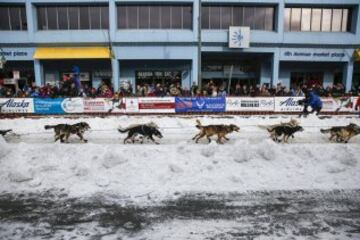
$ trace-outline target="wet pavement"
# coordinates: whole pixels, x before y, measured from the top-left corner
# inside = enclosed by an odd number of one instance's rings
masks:
[[[12,194],[6,193],[0,194],[0,239],[158,239],[161,235],[160,231],[170,231],[166,226],[178,222],[177,230],[170,230],[183,232],[175,239],[228,239],[325,239],[356,239],[360,239],[360,190],[313,191],[273,191],[219,194],[199,193],[177,194],[170,200],[142,206],[129,202],[110,200],[100,194],[90,198],[77,199],[71,198],[60,191],[50,191],[43,193]],[[199,224],[196,228],[186,227],[191,223]],[[147,198],[152,199],[150,194]],[[183,228],[178,225],[184,224]]]

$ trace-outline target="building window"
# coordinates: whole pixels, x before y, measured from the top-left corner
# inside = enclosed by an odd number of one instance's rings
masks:
[[[118,29],[192,29],[192,5],[117,5],[117,23]]]
[[[351,32],[351,9],[331,8],[296,8],[285,8],[284,23],[284,27],[285,31],[300,31],[307,32],[305,31],[320,32]]]
[[[226,5],[222,6],[218,5],[204,5],[202,8],[202,29],[227,29],[231,26],[248,26],[252,29],[258,30],[273,31],[274,29],[274,20],[275,14],[274,7],[262,6],[237,6]]]
[[[23,30],[27,30],[27,23],[25,6],[19,5],[1,5],[0,8],[0,31],[3,30],[9,30],[14,31]]]
[[[74,6],[61,5],[57,6],[37,6],[37,10],[38,30],[68,30],[91,29],[109,29],[109,21],[108,6],[102,5],[94,5],[88,6],[84,5],[80,6]]]

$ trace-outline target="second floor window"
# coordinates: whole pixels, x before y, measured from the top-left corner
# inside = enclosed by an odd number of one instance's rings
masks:
[[[117,5],[117,21],[118,29],[192,29],[192,5]]]
[[[301,8],[295,7],[293,8],[285,8],[284,27],[284,31],[297,31],[326,32],[351,32],[351,9],[345,8],[344,9],[338,8]]]
[[[257,30],[273,31],[274,28],[275,7],[258,6],[254,7],[250,6],[232,6],[206,5],[202,7],[202,29],[227,29],[231,26],[248,26],[252,29]]]
[[[37,6],[38,28],[40,30],[70,30],[93,29],[109,29],[109,13],[108,6],[104,5],[95,5],[89,6],[84,5],[80,6]]]
[[[10,30],[14,31],[19,30],[27,30],[27,23],[25,6],[17,5],[12,5],[6,6],[0,5],[0,31],[3,30]]]

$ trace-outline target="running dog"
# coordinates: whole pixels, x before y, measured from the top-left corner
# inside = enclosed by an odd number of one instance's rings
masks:
[[[90,127],[88,123],[84,122],[80,122],[72,125],[67,124],[47,125],[44,127],[46,130],[50,129],[54,129],[55,133],[55,142],[60,139],[60,140],[63,144],[64,142],[68,143],[68,139],[71,134],[76,134],[80,139],[86,143],[89,140],[86,140],[83,136],[84,132],[90,129]]]
[[[124,139],[123,143],[126,144],[127,140],[129,140],[130,139],[134,144],[135,142],[135,137],[139,135],[141,135],[141,145],[144,141],[144,137],[149,139],[156,144],[160,144],[152,137],[155,136],[161,138],[163,137],[161,133],[158,129],[157,125],[153,123],[148,123],[150,124],[139,124],[131,125],[125,129],[118,128],[119,133],[124,133],[128,132],[128,136]]]
[[[353,123],[348,124],[350,125],[344,126],[338,126],[332,127],[328,129],[321,129],[320,131],[325,134],[328,133],[330,133],[329,141],[332,141],[335,137],[335,141],[338,142],[342,142],[346,143],[353,137],[359,134],[360,134],[360,127],[357,125]]]
[[[200,139],[206,136],[206,139],[207,137],[209,144],[211,141],[210,137],[217,134],[217,138],[216,142],[220,144],[223,144],[222,139],[229,140],[226,136],[228,134],[234,131],[239,132],[240,128],[237,126],[233,124],[227,125],[222,124],[220,125],[205,125],[207,126],[202,125],[200,121],[196,119],[197,124],[195,127],[201,130],[200,131],[200,132],[193,137],[192,140],[195,140],[195,143],[198,143],[199,139]]]
[[[258,125],[259,128],[264,129],[272,129],[279,126],[287,126],[294,127],[299,125],[300,123],[295,119],[291,118],[289,122],[280,122],[279,124],[269,125],[268,126],[264,125]]]
[[[7,133],[12,132],[12,129],[7,129],[9,130],[0,130],[0,135],[5,136]]]
[[[294,133],[298,132],[299,131],[303,131],[303,128],[300,126],[294,126],[282,125],[271,128],[269,128],[267,129],[270,134],[272,139],[277,142],[281,142],[281,140],[277,139],[282,136],[283,136],[282,142],[283,141],[284,143],[288,143],[288,140],[291,135],[293,138]]]

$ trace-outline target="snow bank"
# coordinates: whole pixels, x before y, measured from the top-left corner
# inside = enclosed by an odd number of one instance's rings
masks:
[[[17,133],[22,134],[18,140],[9,138],[7,143],[0,137],[0,192],[29,192],[62,189],[72,197],[83,197],[97,194],[135,201],[159,201],[186,192],[223,192],[255,190],[328,189],[340,188],[345,189],[357,188],[360,181],[360,158],[359,137],[353,139],[349,145],[328,143],[325,135],[320,134],[319,128],[334,125],[345,125],[351,122],[360,124],[358,119],[341,117],[323,120],[311,117],[301,120],[304,132],[295,134],[296,138],[289,144],[278,144],[270,140],[266,131],[257,127],[258,124],[273,124],[282,121],[289,121],[288,117],[273,118],[263,117],[253,117],[249,118],[239,117],[231,118],[207,117],[201,118],[203,124],[216,123],[235,123],[241,127],[240,133],[228,135],[231,139],[227,144],[219,145],[214,142],[207,144],[205,140],[196,145],[190,140],[197,131],[194,127],[195,118],[163,117],[113,117],[109,118],[65,119],[59,118],[0,120],[0,128],[12,128]],[[160,145],[148,144],[122,145],[122,139],[126,136],[118,134],[115,129],[120,125],[124,126],[135,123],[143,123],[153,121],[161,127],[164,135]],[[80,145],[75,136],[71,137],[72,144],[53,143],[52,131],[44,131],[43,125],[65,122],[73,123],[84,120],[89,123],[93,131],[85,135],[90,143]]]

